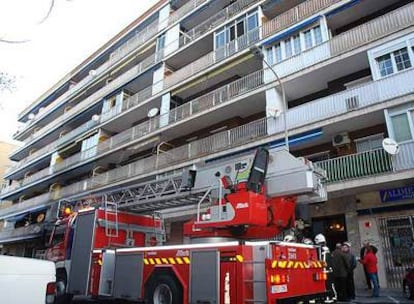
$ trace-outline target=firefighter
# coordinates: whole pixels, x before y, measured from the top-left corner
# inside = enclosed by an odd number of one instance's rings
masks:
[[[336,290],[335,290],[333,274],[331,254],[329,249],[326,245],[326,239],[324,235],[322,234],[317,234],[314,239],[316,245],[320,246],[320,259],[326,263],[326,268],[325,270],[327,274],[326,286],[327,296],[325,303],[332,303],[336,301],[337,297]]]

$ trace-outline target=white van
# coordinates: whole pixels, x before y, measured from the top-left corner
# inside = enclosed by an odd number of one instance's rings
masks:
[[[0,255],[0,303],[9,304],[48,304],[54,302],[55,292],[55,266],[53,262],[35,259]]]

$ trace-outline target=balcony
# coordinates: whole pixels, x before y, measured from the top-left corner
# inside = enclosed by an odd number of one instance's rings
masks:
[[[316,165],[327,171],[327,183],[337,183],[355,179],[365,178],[380,175],[389,174],[402,171],[414,169],[414,142],[408,142],[400,144],[400,152],[396,156],[391,156],[382,149],[374,150],[340,157],[317,162]]]

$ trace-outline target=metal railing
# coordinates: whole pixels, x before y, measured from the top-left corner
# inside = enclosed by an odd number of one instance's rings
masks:
[[[414,168],[414,141],[407,141],[409,142],[400,143],[399,146],[399,151],[397,155],[392,156],[392,160],[394,171],[400,171],[409,170]]]
[[[370,21],[341,34],[342,39],[332,39],[332,42],[330,46],[332,55],[335,56],[349,51],[357,46],[363,45],[386,36],[393,32],[409,26],[413,26],[414,10],[414,6],[412,3],[378,17]]]
[[[310,0],[303,2],[298,5],[279,15],[268,22],[264,23],[262,33],[263,37],[267,37],[281,30],[297,23],[305,18],[309,17],[330,6],[341,1],[342,0]]]
[[[390,155],[382,148],[374,150],[339,157],[317,162],[314,164],[327,171],[327,183],[333,183],[373,176],[414,169],[414,141],[401,143],[399,153],[395,155]]]
[[[317,166],[327,171],[327,183],[341,182],[348,180],[357,179],[365,177],[369,177],[381,174],[394,172],[393,171],[391,156],[381,148],[376,150],[368,151],[339,157],[318,162],[315,162]]]
[[[209,0],[190,0],[177,10],[171,13],[169,17],[168,18],[168,25],[170,25],[176,22],[184,16],[206,2],[211,1]]]

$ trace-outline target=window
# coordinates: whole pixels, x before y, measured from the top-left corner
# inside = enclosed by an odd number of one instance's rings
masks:
[[[380,56],[375,59],[377,62],[380,74],[383,77],[395,73],[395,72],[404,70],[412,67],[412,63],[411,63],[409,54],[408,53],[408,49],[405,47],[391,53]]]
[[[254,13],[248,16],[247,21],[247,31],[250,31],[258,27],[258,17],[257,12]]]
[[[391,116],[391,121],[395,140],[398,142],[404,141],[413,139],[412,138],[412,136],[409,123],[409,118],[410,116],[405,113],[397,115]]]
[[[321,43],[322,43],[322,36],[321,27],[319,25],[315,27],[314,26],[313,30],[315,45],[317,45]]]
[[[300,35],[298,34],[294,36],[293,36],[294,52],[296,54],[300,53],[301,52],[301,48]]]
[[[278,62],[282,61],[282,51],[280,43],[274,46],[275,58],[276,62]]]
[[[165,34],[164,34],[160,36],[159,36],[157,40],[156,48],[156,52],[160,51],[160,50],[164,49],[165,45]]]
[[[396,62],[397,70],[400,71],[411,67],[411,64],[409,56],[407,50],[407,48],[403,48],[403,49],[398,50],[393,53]]]
[[[382,133],[370,136],[362,138],[356,139],[355,138],[356,148],[358,153],[375,150],[378,149],[382,148],[382,142],[384,138]]]
[[[266,58],[269,64],[272,65],[282,61],[282,51],[281,44],[279,43],[267,49],[266,48],[267,54]]]
[[[392,65],[391,56],[392,55],[388,54],[377,58],[376,60],[377,60],[381,76],[385,76],[393,73],[393,69]]]
[[[237,37],[239,37],[243,35],[244,35],[245,31],[244,26],[244,20],[240,21],[239,21],[236,26],[237,32]]]
[[[313,45],[312,39],[312,35],[311,30],[308,30],[303,33],[304,35],[305,49],[311,48]]]
[[[299,54],[303,51],[311,48],[317,45],[322,43],[322,36],[321,27],[322,26],[318,25],[304,31],[296,34],[280,42],[273,46],[273,50],[272,59],[274,59],[274,63],[277,63],[283,60],[293,56]]]
[[[223,47],[225,44],[225,32],[223,29],[222,31],[216,34],[215,41],[215,45],[216,43],[215,47],[216,49],[219,48]]]

